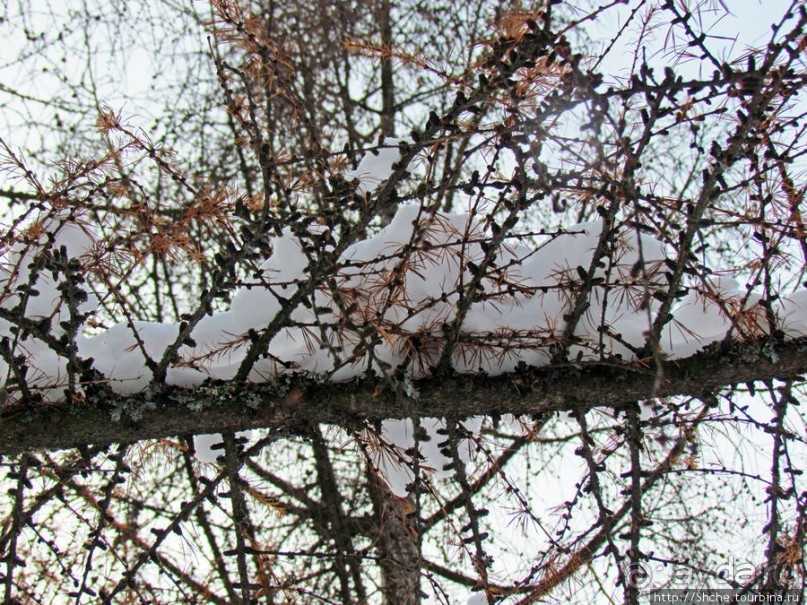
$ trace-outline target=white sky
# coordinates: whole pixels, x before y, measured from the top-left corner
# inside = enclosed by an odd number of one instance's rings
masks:
[[[120,3],[129,7],[129,19],[138,25],[138,29],[127,33],[100,28],[90,17],[88,28],[80,26],[95,9],[95,4],[86,0],[33,0],[25,4],[29,17],[26,22],[34,37],[55,40],[60,34],[60,22],[68,18],[73,32],[71,44],[80,47],[88,45],[97,52],[89,62],[79,54],[62,57],[55,47],[35,59],[37,70],[32,73],[29,62],[21,66],[14,64],[15,57],[30,50],[23,30],[2,28],[5,38],[0,58],[0,135],[20,148],[26,148],[26,138],[17,126],[27,118],[49,120],[54,111],[34,101],[25,102],[7,92],[8,88],[35,99],[54,100],[72,107],[74,102],[65,91],[58,78],[65,76],[73,83],[97,87],[98,98],[114,109],[122,108],[147,128],[155,112],[163,107],[149,98],[151,83],[168,84],[179,77],[174,64],[165,61],[165,54],[154,48],[164,44],[180,45],[190,51],[206,51],[207,46],[204,29],[188,32],[179,40],[171,42],[159,41],[158,29],[162,12],[162,2]],[[748,47],[761,44],[769,38],[772,15],[782,16],[790,3],[784,0],[723,0],[732,13],[725,16],[717,0],[707,0],[704,4],[718,8],[719,12],[704,10],[702,24],[719,59],[734,60],[745,55]],[[631,64],[635,41],[625,38],[620,46],[614,49],[599,69],[607,76],[625,76]],[[607,38],[626,20],[634,3],[629,6],[619,6],[607,11],[592,30],[595,37]],[[705,66],[706,76],[711,75],[712,66],[693,61],[674,66],[685,73]],[[662,46],[667,36],[667,27],[659,27],[653,32],[654,46]],[[647,57],[659,67],[666,65],[673,57],[659,54]],[[204,19],[206,8],[203,3],[192,4]],[[579,2],[579,6],[588,6],[589,2]],[[117,48],[115,53],[108,52],[111,47]]]

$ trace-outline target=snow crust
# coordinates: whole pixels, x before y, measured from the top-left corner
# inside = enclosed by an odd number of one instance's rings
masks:
[[[555,234],[526,239],[505,239],[495,251],[494,263],[479,273],[495,229],[485,218],[461,214],[429,213],[417,206],[401,206],[389,225],[372,237],[349,246],[340,257],[335,278],[338,297],[328,284],[320,284],[313,294],[313,303],[293,309],[290,323],[272,338],[266,352],[253,366],[247,380],[254,383],[272,382],[285,375],[310,374],[332,382],[350,381],[371,371],[385,376],[402,369],[408,380],[428,376],[445,349],[445,327],[456,322],[463,292],[477,278],[479,287],[459,327],[459,340],[450,361],[455,372],[495,375],[511,372],[520,365],[541,366],[549,362],[582,283],[590,271],[594,282],[587,308],[574,332],[578,342],[570,349],[571,360],[584,361],[616,354],[628,362],[643,345],[658,308],[652,291],[665,291],[666,245],[629,227],[608,236],[617,243],[601,264],[591,262],[604,225],[599,221],[577,224]],[[58,353],[43,334],[58,338],[79,326],[74,349],[79,360],[86,360],[116,394],[127,395],[143,391],[152,381],[152,369],[178,337],[179,324],[127,320],[93,336],[81,326],[98,307],[98,299],[74,274],[90,265],[96,234],[80,217],[59,215],[39,222],[6,251],[0,270],[0,309],[36,322],[50,321],[44,333],[17,330],[8,319],[0,318],[0,338],[5,339],[11,356],[24,355],[28,388],[39,389],[46,400],[64,400],[68,383],[68,355]],[[224,381],[234,378],[250,347],[249,332],[261,333],[283,308],[284,301],[306,282],[309,260],[298,237],[287,229],[272,242],[273,253],[235,294],[229,310],[204,317],[191,331],[192,342],[180,346],[178,359],[169,366],[166,383],[191,389],[210,379]],[[757,294],[747,292],[733,279],[718,277],[691,288],[678,302],[659,342],[668,358],[685,358],[714,342],[739,333],[765,335],[770,322]],[[413,478],[411,454],[419,450],[421,467],[439,476],[450,462],[440,447],[445,426],[442,419],[421,419],[421,438],[417,439],[411,420],[388,420],[382,424],[381,438],[396,454],[378,457],[376,464],[396,494],[404,495]],[[368,195],[389,177],[400,157],[399,140],[389,140],[345,176]],[[778,328],[788,337],[807,336],[807,291],[780,297],[771,307]],[[199,436],[195,447],[204,461],[215,460],[215,437]],[[16,377],[5,354],[0,361],[2,384]],[[469,435],[479,431],[479,418],[464,422]],[[471,443],[464,444],[459,454],[470,459]]]

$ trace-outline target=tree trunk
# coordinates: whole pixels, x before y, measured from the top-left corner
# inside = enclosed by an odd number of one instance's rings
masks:
[[[416,506],[412,497],[399,498],[390,491],[386,484],[370,470],[368,483],[375,513],[378,533],[376,538],[381,572],[383,600],[385,605],[417,605],[421,604],[420,583],[420,541],[418,537]]]
[[[393,137],[395,133],[395,102],[394,93],[393,62],[391,57],[386,56],[381,59],[381,89],[382,105],[380,126],[382,137]],[[376,19],[380,31],[381,41],[384,48],[391,51],[393,42],[392,37],[391,9],[390,0],[378,0],[376,12]],[[388,225],[397,211],[397,204],[389,202],[379,209],[379,216],[382,225]]]
[[[394,95],[393,62],[391,57],[383,57],[381,63],[381,86],[382,102],[381,125],[381,134],[387,138],[395,135],[395,102]],[[393,42],[392,37],[391,9],[390,0],[378,0],[378,5],[376,13],[376,17],[381,37],[381,42],[384,48],[391,51]]]

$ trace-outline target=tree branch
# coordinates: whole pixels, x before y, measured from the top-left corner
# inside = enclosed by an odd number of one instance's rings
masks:
[[[655,369],[639,363],[623,364],[610,362],[543,367],[494,378],[478,376],[426,379],[416,382],[417,398],[405,400],[389,391],[378,394],[376,381],[350,385],[318,384],[301,377],[280,388],[276,385],[246,386],[236,389],[224,384],[190,390],[167,388],[127,397],[104,395],[88,396],[86,404],[36,405],[18,408],[0,415],[0,454],[7,455],[38,449],[63,449],[91,443],[103,444],[182,435],[274,427],[296,434],[309,434],[311,424],[324,423],[359,429],[363,423],[403,417],[444,417],[461,418],[474,415],[529,414],[600,407],[619,408],[638,400],[679,395],[703,395],[729,386],[761,380],[795,379],[807,371],[807,337],[784,343],[763,342],[714,345],[693,357],[664,364],[664,380],[657,386]],[[112,420],[123,412],[122,420]]]

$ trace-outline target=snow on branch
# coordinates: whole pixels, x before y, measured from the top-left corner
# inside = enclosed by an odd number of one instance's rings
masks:
[[[276,386],[295,378],[324,385],[373,380],[413,401],[420,401],[414,381],[459,374],[492,378],[562,363],[645,365],[664,375],[657,361],[687,358],[715,343],[797,339],[807,335],[807,291],[780,297],[765,308],[761,296],[724,277],[709,278],[698,287],[682,288],[660,333],[654,331],[675,265],[667,246],[632,222],[608,217],[554,231],[524,234],[504,230],[492,213],[454,214],[405,203],[381,231],[345,246],[324,227],[308,223],[303,230],[287,226],[267,241],[268,257],[243,281],[225,310],[206,309],[176,323],[127,319],[103,329],[93,320],[114,292],[88,288],[84,276],[103,264],[104,252],[84,211],[59,209],[35,218],[4,253],[0,312],[0,365],[6,409],[13,410],[38,402],[98,405],[96,400],[145,393],[147,402],[163,389],[175,387],[193,392],[195,410],[210,405],[200,393],[220,383]],[[367,154],[343,179],[363,195],[370,195],[399,168],[405,141],[389,140]],[[405,451],[413,442],[411,423],[386,419],[380,436]],[[382,458],[378,463],[399,494],[404,494],[412,472]],[[197,438],[197,449],[202,460],[215,461],[215,439]],[[634,400],[660,396],[664,390],[656,384],[634,395]],[[536,407],[516,406],[508,412],[531,413],[552,409],[545,400]],[[444,413],[466,416],[493,411],[460,406]],[[424,459],[438,469],[447,462],[437,450]],[[119,421],[129,403],[112,403],[113,415]],[[127,411],[138,421],[148,406],[141,403]],[[274,410],[267,419],[238,428],[278,423]],[[14,447],[33,447],[33,442],[17,434]],[[437,421],[426,433],[440,432],[443,421]],[[67,444],[74,445],[81,431],[73,430]],[[358,418],[380,418],[364,408]],[[216,428],[195,425],[193,433]],[[168,424],[156,431],[165,437]]]
[[[406,205],[376,234],[345,248],[305,298],[298,296],[311,282],[312,256],[303,238],[288,229],[270,240],[271,254],[233,296],[229,309],[203,315],[172,355],[187,322],[125,321],[92,333],[88,327],[108,293],[87,291],[82,276],[99,257],[93,231],[80,217],[61,213],[34,222],[5,257],[1,310],[6,409],[27,409],[35,400],[57,405],[63,439],[48,431],[49,420],[26,412],[24,423],[3,421],[5,453],[37,447],[66,447],[81,444],[272,426],[303,431],[314,422],[382,421],[380,439],[401,453],[413,445],[411,420],[391,420],[404,414],[424,418],[426,434],[435,437],[445,425],[432,416],[465,417],[492,413],[537,414],[580,406],[620,404],[672,394],[697,393],[755,379],[793,376],[807,369],[801,348],[807,329],[807,297],[804,292],[780,299],[764,313],[758,295],[741,291],[736,281],[720,277],[682,296],[659,338],[657,354],[668,360],[687,358],[717,343],[733,341],[754,364],[749,374],[747,359],[704,376],[708,364],[698,355],[679,366],[655,367],[645,358],[668,260],[662,243],[624,224],[604,235],[608,242],[607,263],[596,260],[605,227],[602,221],[578,224],[557,232],[532,234],[533,246],[514,233],[490,252],[496,226],[491,217],[424,212],[420,206]],[[406,454],[399,461],[380,455],[376,462],[396,493],[404,495],[413,477]],[[780,339],[799,339],[786,364],[763,370],[766,358],[776,361],[773,333]],[[289,318],[288,326],[276,328],[265,351],[254,362],[247,354],[282,312]],[[548,378],[539,369],[554,362],[563,346],[575,370]],[[587,284],[586,309],[566,341],[572,307]],[[215,461],[216,438],[199,437],[195,445],[201,460]],[[449,460],[427,447],[421,451],[425,467],[439,470]],[[451,375],[475,376],[451,396],[443,381]],[[451,373],[441,372],[452,324],[460,326],[450,350]],[[382,407],[378,398],[386,388],[392,392],[393,407]],[[381,182],[389,175],[376,165],[375,178]],[[161,366],[167,366],[164,383],[155,378]],[[514,395],[512,385],[521,385],[527,396]],[[478,432],[480,422],[471,418],[468,430]],[[305,237],[315,237],[323,231],[314,225]],[[187,426],[187,408],[198,414]],[[484,406],[477,405],[481,394],[490,395]],[[109,429],[109,413],[118,423]],[[239,389],[238,375],[248,377]],[[395,162],[384,161],[387,172]],[[358,382],[361,386],[333,387]]]
[[[174,388],[109,398],[100,395],[88,406],[42,406],[4,415],[0,425],[0,454],[12,454],[29,450],[70,448],[92,443],[103,444],[200,433],[214,433],[272,427],[291,435],[307,435],[311,426],[320,423],[358,429],[390,419],[439,417],[460,418],[483,415],[534,415],[575,410],[584,412],[602,406],[616,409],[653,398],[680,396],[700,396],[752,382],[797,379],[807,373],[807,339],[801,338],[774,347],[767,343],[715,345],[689,358],[666,363],[662,380],[651,367],[596,362],[580,366],[538,368],[492,378],[481,376],[456,376],[452,378],[429,378],[418,381],[412,399],[373,383],[331,385],[299,379],[277,385],[253,385],[237,390],[226,384],[190,390]],[[388,426],[405,428],[405,422]],[[111,413],[120,419],[111,421]]]
[[[3,337],[2,368],[6,405],[37,399],[53,403],[85,397],[85,384],[128,396],[163,385],[190,389],[244,375],[250,384],[275,383],[285,377],[302,375],[321,382],[342,383],[372,376],[414,381],[440,373],[443,354],[449,347],[451,372],[495,376],[551,363],[561,349],[575,363],[609,360],[620,364],[642,360],[649,348],[656,312],[671,262],[664,244],[626,223],[607,227],[603,220],[573,225],[559,231],[521,236],[513,231],[493,249],[494,235],[500,228],[492,217],[429,212],[416,205],[404,205],[386,228],[335,253],[338,241],[317,251],[334,259],[328,269],[313,277],[312,241],[326,235],[315,224],[301,237],[288,228],[269,240],[271,254],[235,293],[227,310],[207,312],[195,323],[128,320],[101,330],[86,327],[110,292],[88,291],[82,275],[98,260],[92,228],[82,217],[60,214],[35,221],[7,252],[3,268],[0,328]],[[767,309],[760,305],[761,295],[741,289],[735,280],[718,277],[678,294],[670,321],[656,338],[663,359],[681,359],[724,339],[759,341],[765,337],[796,338],[807,335],[807,291],[780,297]],[[275,328],[259,358],[252,360],[248,353],[282,312],[288,319],[285,326]],[[585,292],[585,310],[570,332],[569,319],[580,292]],[[385,160],[386,173],[375,167],[374,179],[385,181],[393,163]],[[453,341],[447,338],[451,324],[460,326]],[[155,376],[161,367],[167,367],[164,382]],[[599,250],[601,241],[607,241],[605,255]]]

